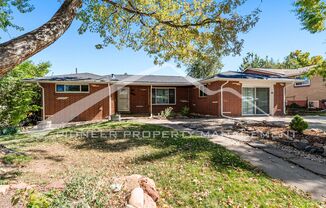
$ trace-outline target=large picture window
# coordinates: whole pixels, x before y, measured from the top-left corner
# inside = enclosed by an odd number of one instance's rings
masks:
[[[89,85],[71,85],[57,84],[56,87],[56,92],[59,93],[85,93],[89,92]]]
[[[163,105],[176,104],[176,92],[175,88],[153,88],[152,91],[152,104],[157,105]]]

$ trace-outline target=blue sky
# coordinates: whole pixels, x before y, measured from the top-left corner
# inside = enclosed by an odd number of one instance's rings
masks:
[[[231,56],[223,58],[223,62],[224,66],[223,71],[232,70],[237,70],[242,61],[242,57],[248,52],[254,52],[262,56],[268,56],[280,60],[291,52],[297,49],[311,52],[312,55],[321,55],[325,56],[326,48],[326,33],[312,34],[301,29],[301,25],[292,11],[292,6],[293,0],[262,0],[249,0],[245,7],[240,10],[245,13],[260,5],[262,11],[260,15],[260,21],[249,33],[240,35],[245,41],[241,56]],[[79,72],[89,72],[99,74],[124,73],[133,74],[137,74],[154,66],[153,59],[148,56],[142,51],[135,52],[130,49],[117,50],[113,45],[99,51],[93,46],[101,41],[97,34],[87,33],[83,35],[78,34],[77,30],[80,23],[75,21],[67,32],[57,41],[52,45],[31,58],[35,62],[46,61],[50,61],[52,65],[50,74],[59,74],[74,73],[76,66]],[[32,13],[23,15],[15,14],[15,23],[25,28],[25,31],[29,31],[41,25],[49,19],[55,12],[59,8],[60,4],[55,0],[40,1],[32,0],[31,2],[35,5],[35,9]],[[7,33],[0,33],[1,39],[0,41],[4,41],[24,33],[11,30]],[[176,74],[172,69],[165,68],[155,74]],[[179,69],[183,72],[183,68]]]

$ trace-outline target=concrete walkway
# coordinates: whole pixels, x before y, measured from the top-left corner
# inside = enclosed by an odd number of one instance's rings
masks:
[[[275,155],[269,153],[261,149],[254,147],[243,142],[241,136],[233,136],[232,137],[226,136],[214,136],[209,138],[212,142],[223,146],[232,151],[236,152],[240,157],[249,162],[256,167],[262,170],[267,174],[272,177],[280,180],[284,182],[284,184],[301,190],[307,193],[310,193],[313,199],[322,201],[326,201],[326,179],[312,172],[300,167],[293,164],[282,158]],[[185,128],[183,125],[188,122],[187,120],[179,121],[155,120],[138,120],[142,122],[161,125],[182,131],[193,131],[194,129]]]

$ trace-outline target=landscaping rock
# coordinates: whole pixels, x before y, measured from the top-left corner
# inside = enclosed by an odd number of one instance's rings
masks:
[[[5,195],[8,190],[9,190],[10,186],[8,185],[0,185],[0,194],[1,194]]]
[[[296,148],[300,150],[306,150],[306,147],[307,149],[309,145],[310,147],[309,143],[304,142],[300,141],[298,142],[293,142],[292,145]]]
[[[115,193],[121,191],[123,185],[120,183],[114,183],[112,185],[111,183],[110,189],[113,190],[111,191]]]
[[[145,198],[143,189],[141,188],[136,188],[132,190],[128,203],[130,205],[136,208],[143,208],[144,206],[144,198]]]
[[[312,145],[315,147],[322,148],[323,146],[323,144],[316,142]]]
[[[140,188],[139,181],[142,177],[141,175],[135,174],[133,175],[132,175],[124,177],[124,185],[123,189],[127,191],[128,192],[130,192],[136,188]]]
[[[139,183],[140,183],[140,187],[144,190],[144,192],[150,196],[155,202],[159,199],[159,195],[157,191],[155,189],[155,185],[154,181],[150,182],[149,183],[150,179],[146,178],[142,178]]]
[[[152,197],[145,193],[144,198],[144,208],[156,208],[157,206],[155,202],[152,198]]]
[[[325,158],[326,156],[326,146],[324,146],[323,149],[323,154],[322,154]]]

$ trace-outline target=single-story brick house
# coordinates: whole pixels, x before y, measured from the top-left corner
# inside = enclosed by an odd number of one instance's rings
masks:
[[[275,115],[280,116],[285,114],[285,93],[284,91],[286,84],[291,84],[296,80],[273,75],[263,75],[259,74],[228,71],[224,72],[203,80],[196,80],[190,77],[174,76],[147,75],[143,76],[137,75],[111,75],[103,76],[87,73],[82,73],[44,77],[40,78],[25,80],[29,82],[37,83],[42,88],[43,102],[43,119],[47,119],[61,111],[60,118],[67,116],[69,121],[84,121],[106,119],[116,113],[129,114],[155,115],[171,105],[176,113],[185,106],[189,107],[191,113],[216,116],[216,117],[233,116]]]

